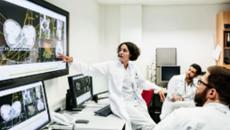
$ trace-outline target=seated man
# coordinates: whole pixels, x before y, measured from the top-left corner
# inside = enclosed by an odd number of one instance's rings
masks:
[[[195,106],[193,100],[195,93],[196,88],[196,84],[194,80],[194,78],[201,74],[201,67],[197,64],[191,64],[189,68],[185,75],[181,75],[173,76],[170,80],[168,84],[167,92],[167,96],[166,99],[163,104],[162,107],[161,115],[160,116],[161,120],[163,119],[170,113],[174,110],[181,107],[188,107]]]
[[[230,70],[224,67],[218,66],[212,66],[208,68],[207,73],[198,80],[197,90],[196,91],[194,100],[197,106],[201,106],[203,107],[183,108],[177,109],[168,116],[157,125],[153,130],[230,130],[230,108],[229,110],[230,102]]]

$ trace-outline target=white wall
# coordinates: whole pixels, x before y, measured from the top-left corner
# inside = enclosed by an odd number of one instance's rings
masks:
[[[182,73],[187,70],[188,66],[194,62],[200,64],[204,70],[208,67],[207,66],[215,64],[215,62],[212,55],[215,45],[216,18],[216,15],[221,9],[226,8],[227,10],[227,5],[197,5],[183,6],[180,5],[176,6],[145,6],[143,9],[143,37],[142,54],[143,66],[149,64],[155,60],[155,48],[160,47],[177,47],[177,63],[182,66]],[[154,57],[151,59],[150,57]]]
[[[128,41],[133,42],[137,44],[141,44],[142,42],[142,6],[140,5],[124,5],[120,6],[120,42]]]
[[[70,55],[77,59],[78,60],[83,61],[88,63],[92,63],[98,61],[100,58],[101,53],[99,53],[101,48],[100,45],[99,41],[100,37],[100,8],[98,4],[97,4],[95,0],[46,0],[70,12],[70,20],[69,33],[70,31],[69,40],[69,47]],[[68,85],[67,76],[62,76],[62,77],[49,80],[45,82],[49,105],[51,109],[52,110],[58,107],[62,101],[65,101],[65,96],[67,88],[68,90]],[[70,75],[78,73],[75,69],[70,68]]]
[[[104,60],[111,60],[117,58],[117,48],[120,43],[128,40],[137,43],[141,43],[142,41],[142,16],[141,12],[142,10],[140,5],[125,5],[121,6],[115,5],[101,5],[101,31],[103,32],[101,38],[101,45],[102,43],[104,49],[103,52],[105,55],[101,58]]]
[[[142,41],[140,46],[141,50],[141,55],[137,62],[145,76],[147,77],[147,66],[155,62],[155,49],[158,47],[177,47],[177,60],[178,65],[181,65],[181,70],[183,74],[188,67],[188,66],[194,62],[200,64],[204,70],[208,67],[207,66],[215,64],[215,62],[212,56],[213,51],[215,43],[215,36],[216,16],[217,12],[224,9],[228,9],[229,5],[168,5],[164,6],[142,6]],[[114,25],[119,26],[118,19],[123,19],[119,21],[124,21],[128,16],[124,19],[125,18],[121,16],[115,15],[115,17],[111,17],[122,9],[117,5],[110,7],[112,8],[105,8],[104,12],[107,12],[104,17],[106,22],[113,22]],[[107,37],[107,41],[119,41],[120,38],[111,36],[114,34],[121,33],[122,28],[119,30],[111,30],[112,26],[108,26],[104,28],[111,31],[109,33],[105,33],[103,37]],[[137,39],[134,37],[130,37],[130,40]],[[113,21],[117,21],[116,23]]]
[[[117,47],[120,42],[120,11],[118,10],[119,6],[109,6],[111,5],[105,6],[101,5],[101,26],[101,30],[102,34],[100,38],[101,44],[103,46],[103,50],[101,53],[103,52],[104,55],[100,58],[103,60],[109,60],[113,59],[117,57],[116,51]]]

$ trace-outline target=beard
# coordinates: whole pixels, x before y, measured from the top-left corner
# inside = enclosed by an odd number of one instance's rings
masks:
[[[185,79],[188,81],[192,82],[194,77],[195,76],[192,76],[188,73],[187,72]]]
[[[197,106],[203,106],[207,100],[206,96],[208,91],[208,88],[204,88],[206,89],[204,90],[200,93],[196,93],[194,99],[196,107]]]

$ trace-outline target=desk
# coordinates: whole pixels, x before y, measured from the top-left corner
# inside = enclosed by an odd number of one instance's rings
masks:
[[[86,104],[86,108],[79,112],[71,111],[64,111],[64,113],[62,114],[70,116],[74,118],[74,122],[76,120],[82,119],[84,120],[88,120],[90,121],[86,124],[80,123],[75,123],[75,127],[74,125],[75,130],[122,130],[122,129],[124,126],[125,122],[116,116],[112,114],[106,117],[98,116],[95,115],[94,112],[95,111],[101,108],[107,104],[100,104],[102,103],[97,104],[93,102],[91,102]]]

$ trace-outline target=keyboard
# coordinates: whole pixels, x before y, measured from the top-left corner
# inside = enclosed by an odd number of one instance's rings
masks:
[[[111,114],[112,114],[112,112],[110,108],[110,105],[106,105],[106,106],[96,111],[95,110],[95,115],[102,116],[106,117],[107,116]]]

